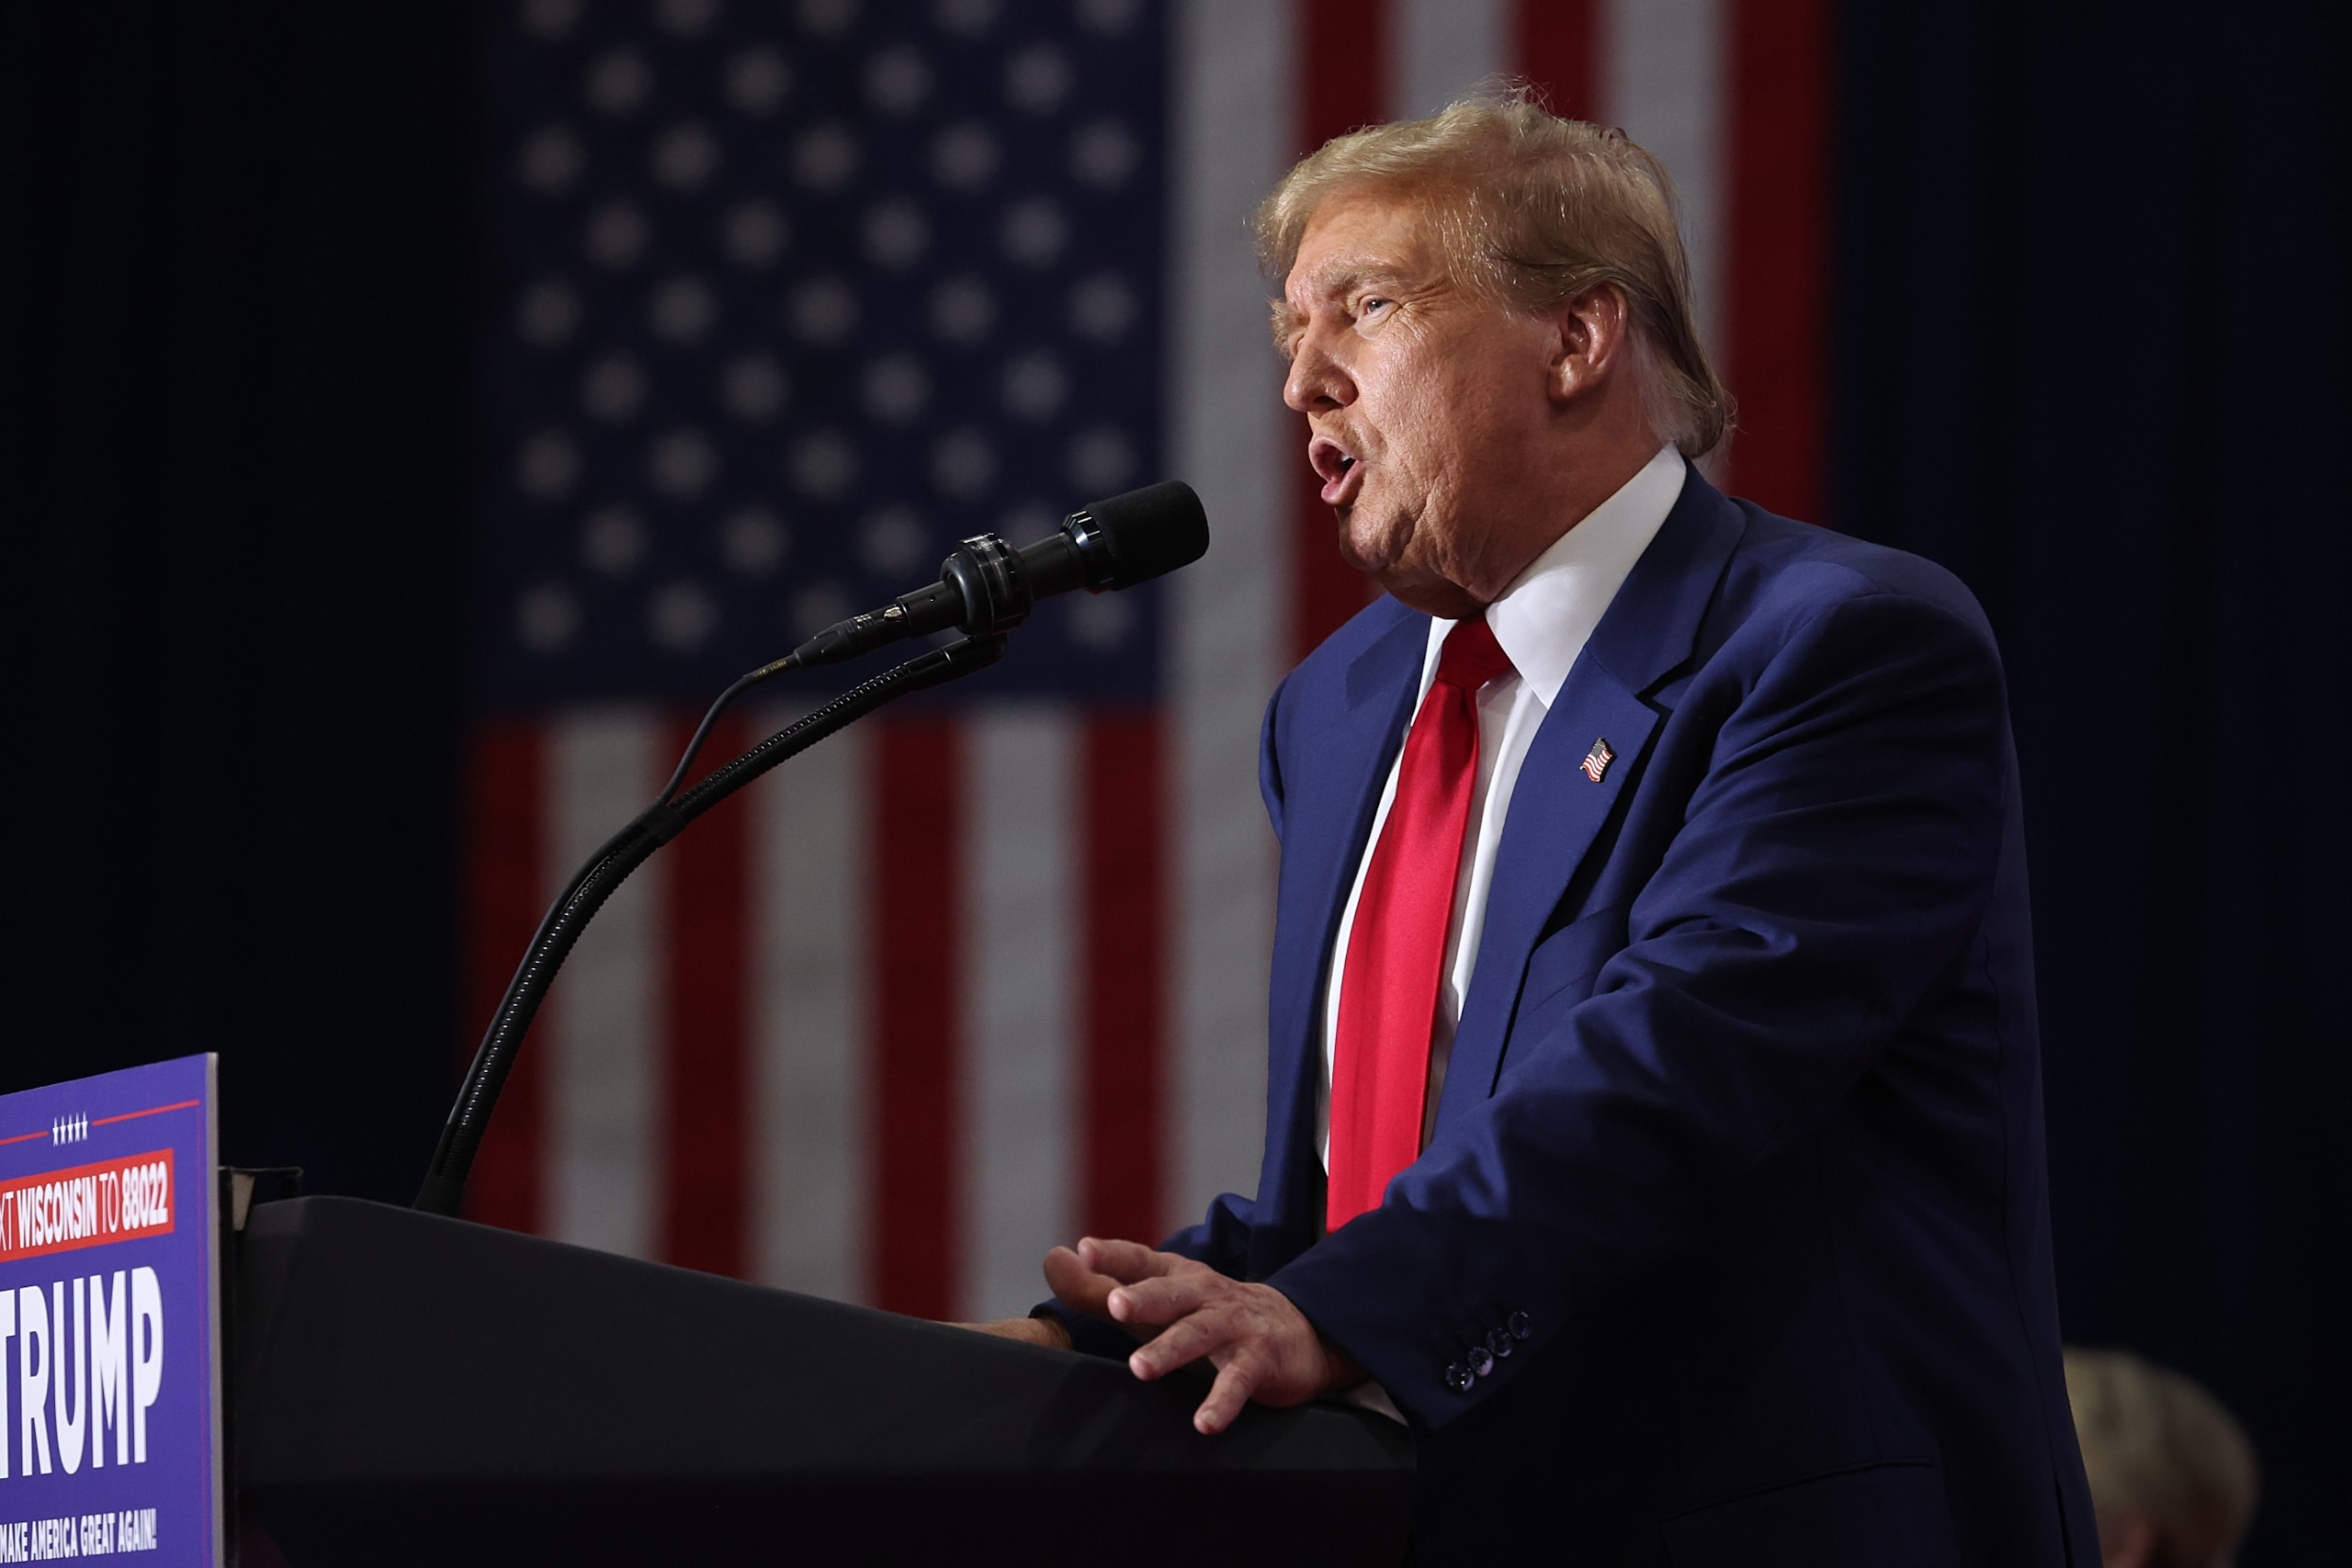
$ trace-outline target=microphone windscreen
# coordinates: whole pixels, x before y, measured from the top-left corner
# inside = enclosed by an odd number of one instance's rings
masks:
[[[1097,589],[1119,589],[1161,575],[1200,559],[1208,549],[1209,537],[1204,510],[1195,492],[1183,481],[1169,480],[1087,505],[1084,512],[1100,531],[1111,567],[1108,577],[1087,584]]]

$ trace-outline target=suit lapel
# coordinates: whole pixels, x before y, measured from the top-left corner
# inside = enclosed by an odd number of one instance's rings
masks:
[[[1264,1172],[1260,1194],[1285,1189],[1318,1163],[1312,1123],[1321,1070],[1319,1018],[1328,953],[1381,794],[1415,699],[1427,645],[1428,618],[1395,606],[1399,621],[1354,659],[1345,676],[1343,702],[1330,721],[1318,728],[1303,727],[1284,755],[1286,804],[1276,955],[1270,1114],[1273,1127],[1290,1129],[1290,1137],[1269,1139],[1269,1156],[1286,1147],[1292,1170]]]
[[[1738,511],[1693,469],[1668,517],[1604,615],[1538,731],[1513,791],[1490,889],[1477,962],[1457,1030],[1441,1100],[1439,1125],[1491,1094],[1501,1068],[1520,980],[1530,953],[1623,791],[1636,786],[1664,710],[1645,697],[1689,658],[1707,604],[1745,525]],[[1592,778],[1584,764],[1604,744],[1611,756]]]
[[[1490,886],[1477,963],[1456,1033],[1441,1100],[1441,1121],[1493,1091],[1526,959],[1622,793],[1638,774],[1662,715],[1581,658],[1531,745],[1514,789]],[[1597,781],[1584,772],[1584,762],[1604,745],[1612,759]]]

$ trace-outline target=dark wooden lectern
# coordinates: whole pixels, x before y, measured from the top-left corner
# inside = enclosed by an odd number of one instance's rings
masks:
[[[1097,1560],[1385,1563],[1402,1561],[1413,1469],[1410,1440],[1395,1425],[1351,1408],[1252,1409],[1224,1436],[1203,1439],[1188,1424],[1202,1388],[1189,1376],[1142,1385],[1116,1363],[977,1336],[963,1331],[356,1200],[312,1197],[256,1206],[239,1240],[233,1279],[232,1445],[241,1500],[298,1568],[336,1564],[856,1563]]]

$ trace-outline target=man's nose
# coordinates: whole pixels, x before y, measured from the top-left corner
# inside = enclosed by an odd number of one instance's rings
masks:
[[[1303,413],[1344,406],[1353,402],[1354,393],[1352,379],[1311,331],[1301,338],[1294,353],[1284,387],[1285,403],[1293,410]]]

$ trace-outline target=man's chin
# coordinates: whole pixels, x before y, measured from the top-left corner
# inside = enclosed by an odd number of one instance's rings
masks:
[[[1409,607],[1444,618],[1457,619],[1478,613],[1483,605],[1458,585],[1405,560],[1413,531],[1411,522],[1392,522],[1386,528],[1356,525],[1362,513],[1354,508],[1335,508],[1338,524],[1339,553],[1349,566],[1370,579],[1378,588]]]
[[[1395,570],[1411,530],[1391,525],[1384,529],[1364,519],[1360,504],[1335,508],[1339,553],[1349,567],[1379,582]]]
[[[1391,577],[1375,577],[1375,582],[1387,594],[1409,608],[1442,619],[1459,620],[1481,616],[1486,605],[1452,582],[1424,574],[1400,574]]]

